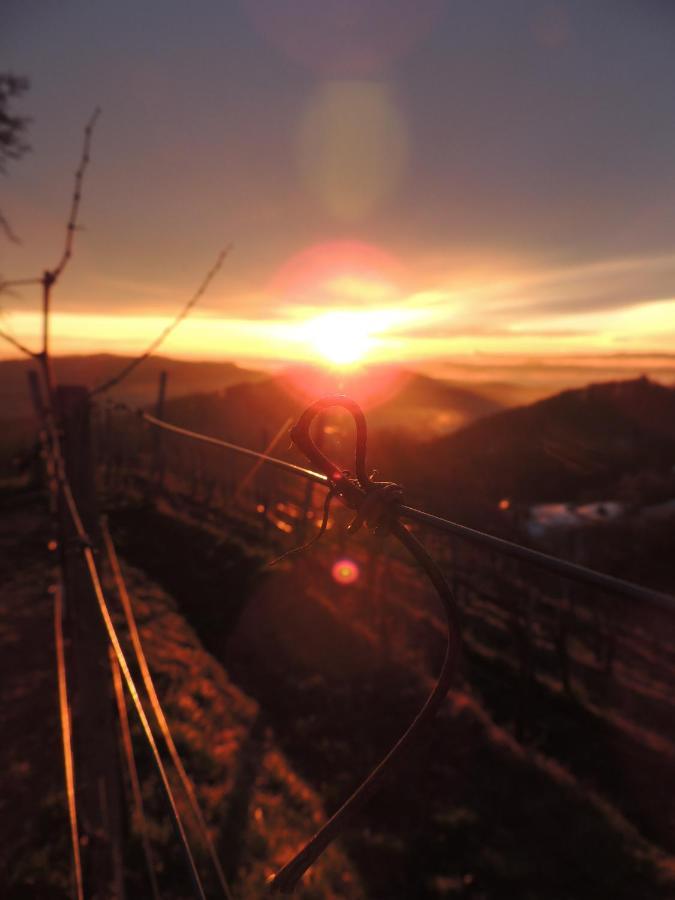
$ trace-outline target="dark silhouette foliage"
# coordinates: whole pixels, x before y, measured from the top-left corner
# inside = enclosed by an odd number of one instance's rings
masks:
[[[25,139],[25,134],[30,118],[16,114],[13,108],[13,101],[28,89],[30,85],[27,78],[7,72],[0,72],[0,173],[6,174],[8,161],[17,160],[30,150],[30,146]],[[20,242],[0,208],[0,228],[12,242]]]
[[[13,101],[29,88],[29,82],[27,78],[4,72],[0,74],[0,172],[5,173],[8,161],[20,159],[30,148],[29,144],[25,142],[25,134],[29,121],[27,117],[16,114],[12,108]]]

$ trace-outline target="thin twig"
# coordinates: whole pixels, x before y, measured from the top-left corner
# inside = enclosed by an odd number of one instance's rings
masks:
[[[42,283],[42,278],[27,278],[25,279],[18,279],[0,282],[0,290],[4,290],[9,287],[13,287],[29,285],[36,285]]]
[[[335,492],[330,488],[328,492],[325,496],[321,523],[318,532],[308,541],[287,551],[280,556],[270,561],[267,566],[272,567],[292,556],[307,550],[319,541],[327,530],[329,519],[331,501],[335,496]]]
[[[0,337],[12,345],[24,354],[32,358],[37,358],[39,354],[29,349],[19,341],[3,330],[0,329]]]
[[[22,241],[20,239],[13,230],[9,222],[5,216],[0,211],[0,229],[2,229],[6,235],[9,241],[15,244],[20,245]]]
[[[74,234],[77,227],[84,175],[90,159],[90,148],[93,129],[100,114],[100,108],[96,107],[84,131],[83,147],[79,166],[75,174],[75,180],[70,212],[66,228],[66,235],[63,253],[56,267],[51,270],[45,270],[41,279],[42,289],[42,350],[41,355],[49,397],[52,398],[54,390],[54,381],[52,372],[49,341],[50,333],[51,293],[52,288],[64,270],[72,255]]]
[[[54,284],[62,273],[72,255],[74,234],[77,227],[79,210],[81,199],[83,178],[90,159],[90,152],[92,133],[101,111],[98,106],[94,111],[84,130],[83,148],[79,166],[75,174],[75,181],[69,218],[66,227],[66,235],[63,253],[56,267],[44,275],[45,279],[49,278],[50,285]]]
[[[13,296],[19,296],[11,291],[12,288],[21,286],[42,284],[43,278],[27,278],[25,279],[18,279],[7,281],[0,281],[0,293],[9,293]]]
[[[186,317],[203,295],[211,282],[222,266],[231,248],[230,244],[222,250],[213,266],[207,274],[198,289],[173,320],[148,347],[142,354],[134,359],[128,364],[116,375],[94,388],[91,392],[91,396],[102,393],[117,385],[142,363],[151,356],[171,333]]]

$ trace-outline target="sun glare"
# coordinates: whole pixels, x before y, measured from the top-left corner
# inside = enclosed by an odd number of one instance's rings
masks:
[[[363,360],[374,343],[368,329],[365,317],[357,313],[341,312],[331,312],[319,316],[307,322],[306,333],[308,342],[316,353],[325,361],[337,365],[346,366],[355,364]]]

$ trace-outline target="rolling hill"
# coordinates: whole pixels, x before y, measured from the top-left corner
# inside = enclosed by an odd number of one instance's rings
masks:
[[[429,442],[425,449],[426,471],[434,471],[434,482],[441,486],[446,508],[456,500],[464,505],[470,496],[493,505],[505,496],[522,502],[606,498],[616,489],[622,477],[644,471],[669,473],[675,464],[675,390],[642,377],[634,380],[593,384],[581,389],[569,390],[527,406],[506,410],[484,418],[450,435]],[[403,459],[397,465],[410,472]]]
[[[289,369],[279,375],[234,385],[219,393],[205,393],[169,400],[165,414],[169,420],[252,447],[260,447],[265,435],[269,438],[289,419],[294,420],[310,402],[328,393],[346,393],[360,404],[366,412],[371,433],[386,431],[394,433],[403,441],[430,439],[450,432],[498,409],[498,404],[468,389],[453,386],[426,376],[401,369],[373,368],[354,375],[337,377],[324,370],[304,366]],[[351,445],[351,426],[348,415],[330,413],[330,422],[338,429],[333,443]]]
[[[143,405],[153,402],[157,395],[159,374],[162,370],[168,373],[168,389],[174,396],[203,391],[221,390],[230,385],[263,377],[260,373],[242,368],[228,362],[207,362],[178,360],[156,355],[145,361],[111,394],[117,399],[135,405]],[[123,369],[133,358],[108,354],[54,357],[53,362],[56,379],[60,384],[81,384],[91,388],[105,381]],[[27,372],[36,366],[30,359],[0,360],[0,419],[8,419],[32,415],[27,384]]]

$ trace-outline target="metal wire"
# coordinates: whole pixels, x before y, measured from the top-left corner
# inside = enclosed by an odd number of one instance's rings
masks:
[[[180,816],[170,783],[148,720],[142,705],[139,694],[127,663],[104,596],[92,549],[88,546],[84,546],[83,555],[108,636],[139,718],[149,745],[169,803],[173,822],[187,858],[191,876],[196,893],[203,900],[207,900],[196,865]]]
[[[202,900],[206,898],[199,874],[164,765],[137,689],[122,648],[105,599],[90,540],[85,530],[67,475],[60,448],[59,436],[51,419],[47,418],[46,423],[51,432],[50,454],[53,460],[58,482],[61,489],[81,546],[84,560],[108,637],[152,753],[169,805],[172,821],[180,842],[183,846],[196,895]]]
[[[53,590],[54,598],[54,624],[59,706],[67,800],[73,861],[73,870],[77,900],[84,900],[82,868],[80,851],[78,821],[75,797],[75,779],[72,744],[72,731],[68,693],[63,631],[63,601],[61,585],[56,585]]]
[[[162,734],[169,753],[177,771],[201,835],[213,864],[224,895],[229,900],[233,900],[227,881],[211,838],[192,782],[185,769],[176,747],[165,715],[163,711],[145,655],[131,601],[123,576],[117,555],[107,523],[103,520],[101,524],[105,549],[128,626],[134,652],[155,718]]]
[[[400,505],[398,512],[399,517],[460,537],[472,543],[477,544],[579,583],[591,586],[636,602],[652,604],[671,613],[675,612],[675,597],[614,577],[495,536],[406,505]],[[139,416],[148,424],[186,438],[199,441],[260,460],[281,470],[325,486],[329,486],[327,477],[323,474],[235,444],[163,421],[142,411]],[[128,407],[122,407],[132,412]]]
[[[110,646],[109,657],[120,726],[123,750],[127,765],[132,796],[136,812],[138,829],[140,834],[145,860],[154,900],[161,900],[155,873],[155,869],[149,837],[149,833],[131,735],[127,708],[119,665]]]
[[[264,453],[246,448],[221,439],[195,432],[159,419],[146,412],[141,412],[140,417],[149,424],[180,436],[223,448],[261,461],[286,472],[306,478],[324,486],[328,486],[328,480],[326,476],[320,473],[312,471],[292,463],[276,458]],[[118,403],[117,407],[133,412],[130,408]]]
[[[435,686],[417,715],[393,747],[348,799],[305,845],[271,880],[271,889],[290,894],[304,873],[343,829],[347,821],[375,792],[385,777],[411,749],[427,725],[432,721],[443,702],[458,668],[461,645],[461,632],[458,608],[452,593],[440,569],[420,542],[396,517],[398,502],[389,502],[388,497],[400,496],[400,488],[395,492],[382,490],[394,485],[373,481],[366,470],[366,422],[362,411],[355,402],[343,396],[330,396],[314,403],[305,411],[291,433],[294,442],[313,464],[321,468],[329,479],[331,490],[346,506],[357,511],[355,522],[361,523],[364,519],[359,514],[364,507],[373,511],[373,525],[381,527],[386,519],[391,533],[403,544],[422,568],[436,590],[445,614],[447,626],[447,640],[444,660]],[[314,418],[325,409],[337,406],[342,407],[352,414],[357,428],[355,461],[356,477],[352,477],[338,468],[313,441],[310,434],[310,426]],[[382,507],[377,512],[373,509],[375,502]]]

